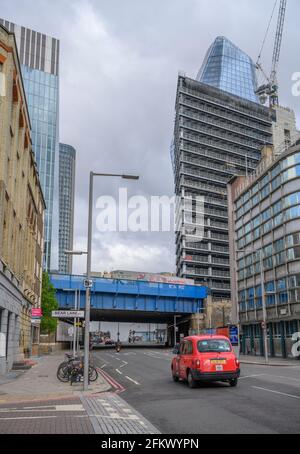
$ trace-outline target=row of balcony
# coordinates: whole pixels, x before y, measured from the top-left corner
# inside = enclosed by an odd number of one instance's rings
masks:
[[[241,140],[234,135],[223,133],[215,129],[207,127],[202,125],[201,127],[191,122],[185,121],[182,118],[179,122],[180,127],[183,128],[213,137],[221,139],[226,142],[230,142],[246,148],[251,148],[254,150],[258,151],[262,148],[262,144],[258,144],[251,140]]]
[[[190,250],[208,251],[220,253],[229,254],[229,248],[212,244],[210,249],[209,244],[206,243],[186,242],[185,247],[185,249]]]
[[[187,255],[183,259],[183,261],[190,263],[203,263],[215,265],[220,265],[228,267],[230,266],[229,261],[228,259],[225,259],[217,257],[212,257],[199,255],[195,255],[191,256]]]
[[[199,181],[191,180],[183,176],[180,181],[180,186],[189,187],[202,190],[207,191],[210,193],[220,194],[224,196],[225,198],[227,195],[227,190],[224,188],[219,187],[210,185]]]
[[[233,169],[233,167],[226,166],[218,164],[214,162],[203,159],[203,157],[195,158],[190,155],[187,153],[181,153],[180,158],[181,163],[186,163],[201,167],[202,168],[213,169],[227,174],[231,176],[237,173],[237,172],[241,173],[242,171],[237,169]]]
[[[185,274],[192,276],[199,276],[212,277],[216,277],[230,279],[230,271],[225,271],[213,269],[211,273],[210,273],[208,268],[192,268],[186,267],[186,269],[184,273]]]
[[[180,93],[191,95],[191,96],[200,100],[206,101],[214,105],[225,107],[226,111],[230,110],[236,112],[238,116],[243,114],[250,118],[256,118],[260,120],[266,124],[266,127],[269,126],[271,127],[271,118],[267,119],[266,115],[261,114],[253,109],[251,111],[248,109],[241,106],[237,108],[231,107],[226,102],[221,100],[222,99],[215,100],[208,96],[198,91],[180,86]]]
[[[193,101],[184,96],[180,96],[179,103],[183,106],[189,107],[195,110],[207,113],[217,117],[222,118],[228,120],[231,124],[234,123],[248,127],[255,131],[259,130],[269,135],[270,137],[270,127],[265,127],[257,122],[249,121],[245,119],[240,116],[235,116],[228,113],[228,111],[223,111],[217,107],[213,108],[210,107],[206,104],[193,100]]]
[[[224,176],[220,176],[218,173],[214,173],[202,171],[194,169],[187,165],[182,164],[180,171],[181,174],[195,176],[207,179],[211,181],[214,180],[226,184],[229,182],[230,178],[229,176],[225,177]]]
[[[236,127],[231,124],[233,123],[226,123],[219,121],[213,120],[210,116],[204,115],[200,115],[194,114],[190,112],[183,108],[180,108],[179,115],[183,116],[189,119],[193,119],[199,122],[216,127],[219,129],[223,129],[239,135],[244,136],[248,139],[250,138],[260,142],[260,146],[267,144],[272,144],[271,135],[267,137],[263,135],[252,132],[246,132],[241,129],[241,127]]]
[[[258,159],[251,160],[248,156],[244,156],[242,160],[238,157],[232,158],[229,154],[223,155],[218,152],[211,151],[209,150],[191,146],[183,142],[180,146],[181,151],[184,151],[199,155],[200,158],[206,157],[211,158],[215,160],[219,160],[220,162],[225,163],[225,167],[227,167],[226,164],[228,164],[228,167],[233,166],[239,166],[244,168],[248,167],[249,169],[254,171],[258,163]]]
[[[200,145],[209,146],[215,149],[219,149],[226,152],[226,153],[235,154],[239,156],[243,156],[245,160],[244,162],[246,163],[245,155],[246,151],[238,147],[230,148],[226,147],[222,141],[213,140],[205,138],[199,135],[195,135],[188,133],[184,131],[183,130],[181,138],[195,143]],[[257,159],[258,162],[260,158],[260,153],[257,149],[256,154],[254,151],[253,154],[252,159]]]

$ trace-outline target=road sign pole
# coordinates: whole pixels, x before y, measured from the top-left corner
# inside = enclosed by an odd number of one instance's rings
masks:
[[[89,379],[89,342],[90,320],[90,286],[87,285],[86,290],[86,296],[85,319],[85,330],[84,353],[84,385],[83,387],[84,391],[88,391]],[[89,195],[89,202],[88,225],[88,237],[87,260],[87,273],[86,277],[89,282],[91,275],[91,260],[92,238],[92,225],[93,203],[93,179],[94,175],[93,172],[90,172]]]
[[[73,342],[73,357],[77,356],[76,355],[76,345],[77,327],[77,318],[75,318],[74,321],[74,325]],[[77,311],[77,290],[75,290],[75,311]]]

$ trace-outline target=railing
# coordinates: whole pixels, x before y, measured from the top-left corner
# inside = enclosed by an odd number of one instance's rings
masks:
[[[223,235],[212,232],[211,234],[211,238],[214,239],[222,240],[223,241],[229,241],[229,239],[228,235]]]
[[[234,149],[223,146],[221,142],[219,142],[212,140],[206,139],[198,135],[197,136],[184,132],[183,131],[182,137],[183,139],[191,141],[218,149],[222,150],[228,152],[226,153],[236,154],[240,156],[245,156],[245,153],[240,151],[238,147]],[[260,153],[257,149],[257,156],[252,156],[252,159],[256,159],[259,161],[260,157]]]
[[[241,128],[235,127],[230,123],[226,123],[214,120],[210,117],[206,116],[197,115],[187,111],[182,107],[179,112],[180,115],[185,117],[194,119],[200,122],[210,125],[215,126],[221,129],[245,136],[245,137],[254,139],[266,144],[272,144],[271,133],[268,138],[262,135],[248,132],[249,133],[243,132]]]
[[[208,251],[209,249],[209,248],[208,244],[203,244],[199,245],[199,243],[188,243],[190,242],[186,243],[185,248],[188,249],[203,250]]]
[[[224,271],[219,271],[213,270],[212,275],[214,277],[223,277],[230,278],[230,272]]]
[[[241,166],[245,168],[247,163],[248,168],[254,171],[259,161],[257,157],[254,164],[251,160],[256,158],[245,156],[243,160],[238,157],[232,158],[226,154],[227,155],[222,155],[222,154],[207,150],[196,148],[186,144],[180,145],[180,149],[184,152],[184,151],[193,153],[198,155],[202,157],[204,156],[218,160],[222,160],[223,162],[237,166]]]
[[[212,129],[208,127],[203,125],[199,126],[194,123],[196,122],[181,119],[179,122],[179,126],[183,128],[190,129],[210,136],[217,137],[228,142],[236,143],[245,147],[257,149],[262,148],[262,144],[257,143],[252,140],[243,139],[245,140],[239,139],[236,135],[232,136],[224,132],[223,134],[219,131],[215,129]],[[266,144],[270,144],[273,142],[260,140],[261,142]]]
[[[226,173],[230,175],[234,175],[238,171],[231,168],[228,166],[224,166],[199,158],[193,158],[186,154],[187,153],[181,153],[180,158],[181,162],[189,163],[197,166],[204,167],[208,169],[214,169]],[[244,165],[245,167],[245,163],[244,161]]]
[[[187,186],[199,189],[201,189],[214,193],[221,194],[225,196],[227,195],[227,190],[225,189],[215,187],[217,186],[212,186],[201,182],[197,182],[192,180],[190,180],[184,177],[181,180],[181,186]]]
[[[256,130],[258,129],[270,135],[270,128],[265,127],[256,123],[243,119],[239,115],[238,117],[224,112],[217,108],[210,108],[206,105],[201,104],[196,101],[189,101],[182,95],[179,101],[181,104],[191,108],[216,116],[224,118],[232,122],[243,125]]]
[[[228,224],[221,223],[217,222],[211,221],[210,226],[212,227],[228,230]]]
[[[220,252],[229,254],[229,248],[224,247],[215,245],[212,245],[212,252]]]
[[[231,288],[229,284],[223,283],[225,284],[214,282],[212,282],[211,287],[213,289],[219,289],[230,290]]]
[[[227,110],[231,109],[229,110],[235,111],[238,115],[243,114],[244,114],[248,117],[255,117],[262,121],[266,123],[271,123],[271,119],[266,119],[266,116],[261,114],[253,109],[250,111],[249,109],[243,108],[244,107],[240,106],[237,108],[230,107],[224,100],[224,102],[220,99],[218,99],[217,103],[215,100],[208,96],[202,93],[201,94],[197,91],[188,88],[180,87],[179,91],[190,95],[201,100],[207,101],[213,104],[217,104],[217,106],[221,106],[225,108]]]
[[[212,264],[221,265],[230,266],[229,260],[223,259],[212,257]]]
[[[180,171],[181,174],[187,174],[192,176],[196,176],[204,178],[211,180],[215,180],[226,184],[229,182],[230,178],[229,176],[227,177],[223,177],[216,174],[213,174],[209,172],[204,172],[198,171],[186,166],[187,165],[183,165]]]
[[[210,136],[222,139],[224,141],[234,143],[238,145],[243,146],[247,148],[251,148],[257,151],[259,151],[260,146],[257,144],[253,143],[253,141],[247,140],[243,140],[245,141],[240,140],[234,136],[233,137],[224,133],[224,134],[221,133],[204,126],[200,128],[195,125],[191,124],[189,124],[185,121],[180,120],[179,125],[183,128],[188,129]]]

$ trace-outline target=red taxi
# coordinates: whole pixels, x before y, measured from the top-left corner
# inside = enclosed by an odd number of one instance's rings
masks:
[[[213,382],[217,381],[228,382],[232,387],[237,386],[240,373],[240,364],[234,352],[231,344],[228,338],[224,336],[210,335],[204,335],[202,336],[195,336],[184,338],[179,346],[175,348],[174,353],[176,356],[172,361],[172,375],[175,382],[180,380],[187,381],[190,388],[195,388],[198,382]]]

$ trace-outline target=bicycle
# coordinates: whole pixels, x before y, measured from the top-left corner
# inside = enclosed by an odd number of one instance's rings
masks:
[[[78,380],[78,377],[84,375],[84,364],[83,366],[84,358],[82,357],[74,357],[70,354],[66,354],[67,361],[63,362],[58,366],[57,375],[58,380],[64,383],[70,382],[72,376],[74,378],[76,375],[76,380]],[[89,367],[89,382],[93,382],[97,381],[98,377],[98,373],[96,369],[91,364]]]

